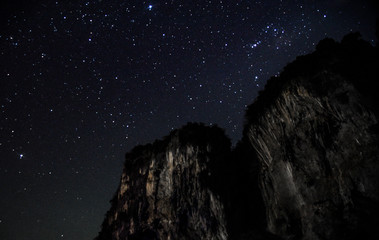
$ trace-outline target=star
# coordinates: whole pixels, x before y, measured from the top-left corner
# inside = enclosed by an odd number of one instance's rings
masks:
[[[149,5],[148,8],[149,11],[151,11],[153,7],[152,5]]]
[[[23,154],[19,154],[19,158],[21,159],[25,156]]]

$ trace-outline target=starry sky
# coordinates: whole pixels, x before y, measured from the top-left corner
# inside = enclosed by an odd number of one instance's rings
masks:
[[[285,65],[300,55],[311,53],[319,40],[329,36],[338,40],[351,31],[360,31],[365,39],[375,45],[375,23],[378,11],[375,1],[337,0],[282,1],[278,0],[244,1],[211,0],[207,1],[161,0],[144,1],[128,0],[25,1],[7,0],[1,2],[0,13],[0,233],[0,240],[91,239],[98,233],[104,215],[110,206],[109,202],[118,185],[125,153],[135,145],[149,143],[192,120],[222,126],[235,144],[241,136],[245,106],[253,101],[269,77],[278,74]]]

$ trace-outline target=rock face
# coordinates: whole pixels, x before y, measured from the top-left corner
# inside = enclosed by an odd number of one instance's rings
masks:
[[[356,35],[348,35],[340,44],[328,39],[320,43],[315,53],[298,59],[287,67],[278,79],[271,79],[264,91],[248,109],[245,133],[249,138],[260,164],[259,182],[266,209],[267,230],[283,238],[298,239],[367,239],[373,236],[378,236],[379,192],[379,153],[377,105],[373,104],[370,88],[376,87],[379,80],[375,66],[379,66],[378,59],[374,57],[376,50],[358,39]],[[360,88],[359,84],[368,84]]]
[[[206,127],[196,124],[189,124],[183,128],[173,132],[162,141],[157,141],[151,145],[137,147],[126,155],[126,161],[119,188],[112,202],[112,208],[107,214],[102,230],[97,239],[214,239],[220,240],[228,238],[223,201],[221,199],[217,183],[221,181],[220,174],[230,151],[230,141],[218,127]]]
[[[359,39],[359,34],[350,34],[339,43],[327,38],[320,42],[314,53],[300,57],[286,67],[279,77],[271,78],[254,103],[247,108],[243,136],[234,149],[230,149],[230,142],[219,127],[206,127],[200,124],[190,124],[173,132],[162,140],[149,145],[137,147],[127,154],[120,185],[112,201],[112,206],[107,214],[97,240],[164,239],[300,239],[308,240],[379,239],[379,100],[378,49]]]

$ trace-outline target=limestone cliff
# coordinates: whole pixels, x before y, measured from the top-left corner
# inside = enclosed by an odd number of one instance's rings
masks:
[[[112,207],[106,216],[102,230],[97,239],[212,239],[219,240],[228,238],[226,226],[223,202],[218,188],[222,188],[220,175],[230,151],[230,141],[218,127],[207,127],[197,124],[189,124],[179,130],[174,131],[162,141],[157,141],[151,145],[137,147],[127,154],[124,169],[122,174],[120,186],[112,202]]]
[[[320,42],[314,53],[299,57],[292,63],[286,66],[280,76],[271,78],[256,100],[247,109],[243,136],[234,149],[230,150],[230,142],[219,127],[206,127],[200,124],[189,124],[152,144],[137,147],[127,154],[120,185],[112,201],[112,206],[106,215],[98,240],[169,239],[300,239],[308,240],[379,239],[379,102],[378,49],[361,40],[358,34],[350,34],[339,43],[327,38]]]
[[[360,40],[358,34],[350,34],[339,44],[330,39],[320,42],[316,52],[298,59],[286,67],[280,77],[271,79],[257,100],[248,108],[245,134],[250,140],[260,164],[259,182],[266,210],[266,218],[268,231],[284,238],[297,239],[367,239],[374,236],[378,237],[379,209],[379,156],[378,125],[378,99],[375,93],[378,89],[378,65],[377,50],[365,42]]]

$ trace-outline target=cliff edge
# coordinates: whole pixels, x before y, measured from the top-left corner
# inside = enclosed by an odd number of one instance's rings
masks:
[[[221,176],[224,164],[230,152],[231,142],[217,126],[207,127],[201,124],[188,124],[182,128],[174,131],[168,136],[151,144],[134,148],[130,153],[126,154],[125,166],[122,175],[120,185],[112,201],[112,206],[106,217],[97,240],[110,239],[213,239],[218,240],[227,239],[228,235],[226,228],[224,205],[219,190],[222,181]]]
[[[329,39],[322,40],[317,46],[315,52],[298,58],[287,66],[279,76],[271,78],[256,100],[247,108],[243,136],[234,149],[222,129],[215,126],[207,127],[201,124],[189,124],[152,144],[136,147],[127,154],[120,185],[113,199],[111,208],[107,213],[97,240],[152,239],[293,239],[315,240],[379,239],[379,100],[378,49],[363,41],[357,33],[351,33],[340,42]]]
[[[265,206],[267,227],[269,232],[287,239],[368,239],[374,236],[378,237],[379,209],[379,180],[378,99],[378,50],[359,38],[359,34],[350,34],[339,43],[329,39],[322,40],[314,53],[301,57],[287,66],[279,77],[270,79],[265,89],[253,104],[249,106],[246,115],[247,120],[244,135],[249,139],[259,163],[259,184]]]

